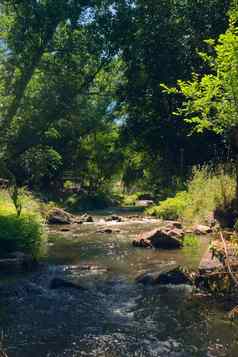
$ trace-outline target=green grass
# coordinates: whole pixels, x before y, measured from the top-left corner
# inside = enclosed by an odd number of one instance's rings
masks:
[[[197,236],[192,234],[189,234],[185,235],[185,236],[183,240],[183,244],[185,248],[192,247],[198,247],[199,243],[199,240]]]
[[[22,251],[31,254],[37,259],[43,252],[46,238],[44,220],[40,212],[39,203],[33,197],[33,196],[25,191],[21,192],[20,198],[23,208],[20,217],[17,216],[15,208],[10,198],[9,194],[5,191],[0,191],[0,254],[4,255],[11,252],[18,251]]]
[[[181,217],[184,222],[189,224],[198,223],[205,223],[207,219],[214,211],[218,207],[227,207],[232,200],[234,199],[236,182],[234,174],[227,174],[223,168],[219,168],[212,170],[207,166],[202,168],[198,168],[194,170],[192,178],[189,180],[188,185],[189,204],[185,208],[182,213]]]
[[[207,166],[199,168],[195,168],[191,177],[187,184],[187,191],[178,192],[175,197],[169,198],[146,210],[147,214],[153,215],[163,219],[181,219],[185,224],[190,225],[197,223],[205,223],[213,213],[217,207],[229,207],[229,205],[235,197],[235,191],[236,181],[234,173],[227,173],[222,167],[218,167],[215,169],[214,170]]]

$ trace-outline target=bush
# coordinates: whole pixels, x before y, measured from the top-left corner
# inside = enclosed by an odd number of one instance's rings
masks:
[[[146,211],[147,214],[158,217],[164,219],[176,220],[182,216],[183,212],[188,205],[189,203],[189,196],[187,192],[183,191],[182,192],[178,192],[175,197],[171,198],[167,198],[166,200],[160,202],[159,205],[150,207]]]
[[[38,217],[31,214],[28,215],[24,214],[19,217],[15,214],[10,214],[6,215],[0,215],[0,250],[1,254],[17,251],[23,251],[32,254],[36,259],[42,251],[42,241],[43,231],[41,223],[38,218]]]
[[[133,206],[137,203],[136,202],[139,198],[139,196],[143,193],[139,192],[135,192],[130,194],[125,194],[123,197],[122,204],[125,206]]]
[[[0,251],[1,255],[16,251],[21,251],[32,254],[36,258],[43,253],[45,238],[44,222],[39,210],[38,202],[29,194],[24,191],[21,195],[23,210],[19,218],[7,192],[1,191],[0,194]]]

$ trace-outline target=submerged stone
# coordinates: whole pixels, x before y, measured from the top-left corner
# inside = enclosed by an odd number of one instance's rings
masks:
[[[83,215],[80,220],[82,223],[93,223],[94,221],[93,217],[90,215],[88,215],[87,213]]]
[[[116,222],[123,222],[125,220],[124,217],[123,217],[116,215],[112,215],[108,217],[105,219],[107,222],[113,221]]]
[[[146,273],[140,276],[136,279],[136,282],[145,285],[170,285],[168,284],[175,285],[192,285],[192,281],[189,275],[184,269],[179,266],[176,267],[171,269],[167,271],[157,272],[152,272]]]
[[[120,230],[119,229],[105,228],[100,228],[102,229],[98,229],[96,232],[96,233],[101,234],[107,234],[120,233]]]
[[[67,280],[62,278],[53,278],[50,284],[50,289],[68,288],[71,288],[81,290],[85,290],[85,288],[78,284]]]

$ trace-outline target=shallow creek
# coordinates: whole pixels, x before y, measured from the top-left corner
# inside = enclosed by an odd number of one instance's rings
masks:
[[[175,251],[159,251],[147,249],[139,249],[132,247],[131,242],[138,232],[156,227],[157,222],[143,220],[118,223],[106,223],[109,227],[121,231],[110,234],[96,233],[99,228],[106,227],[99,215],[96,223],[89,223],[77,226],[68,232],[59,232],[63,227],[57,227],[50,240],[47,262],[38,272],[13,278],[13,287],[9,294],[0,292],[0,327],[3,332],[3,342],[9,357],[77,357],[81,356],[92,357],[238,357],[238,326],[228,322],[224,309],[216,303],[191,299],[190,288],[184,286],[176,287],[145,287],[135,283],[135,277],[146,271],[160,270],[169,264],[177,263],[192,269],[197,267],[200,259],[208,244],[208,238],[201,238],[198,246]],[[86,290],[66,289],[50,290],[50,280],[55,277],[72,279],[83,286]],[[88,270],[77,269],[78,264],[88,264],[101,267]]]

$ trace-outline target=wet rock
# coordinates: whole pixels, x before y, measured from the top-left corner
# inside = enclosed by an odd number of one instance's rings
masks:
[[[59,231],[64,232],[70,232],[70,229],[68,228],[63,228]]]
[[[47,220],[48,224],[70,224],[75,222],[75,217],[62,209],[58,208],[54,208],[49,212]]]
[[[116,215],[112,215],[108,217],[104,220],[108,222],[109,221],[119,222],[123,222],[125,219],[123,217]]]
[[[169,229],[169,228],[172,229],[176,228],[177,229],[183,229],[182,223],[178,221],[164,221],[165,227]]]
[[[71,288],[81,290],[85,290],[85,288],[78,284],[67,280],[62,278],[53,278],[50,284],[50,289]]]
[[[37,263],[35,259],[30,255],[26,254],[22,252],[15,252],[10,254],[5,258],[0,259],[0,272],[11,273],[18,273],[22,272],[31,271],[37,267]]]
[[[198,225],[193,228],[193,233],[199,235],[206,235],[210,233],[212,233],[212,231],[211,227],[203,225]]]
[[[79,264],[81,265],[70,266],[66,268],[66,271],[73,272],[87,271],[105,273],[109,271],[110,269],[108,267],[96,265],[94,264]]]
[[[183,244],[184,231],[181,229],[175,229],[175,228],[171,230],[168,228],[158,228],[151,231],[144,232],[140,234],[139,235],[133,242],[133,245],[137,247],[151,247],[165,249],[174,249],[181,248]]]
[[[118,229],[107,228],[103,228],[96,231],[97,234],[107,234],[120,233],[120,230]]]
[[[168,284],[175,285],[192,285],[192,281],[188,273],[184,271],[185,270],[178,266],[176,267],[171,269],[167,271],[159,272],[154,272],[146,273],[140,276],[136,279],[136,282],[145,285],[170,285]]]
[[[138,214],[137,214],[136,215],[132,215],[125,217],[129,220],[136,220],[144,218],[140,215]]]
[[[80,218],[80,222],[85,223],[93,223],[94,221],[93,217],[91,215],[85,214]]]

